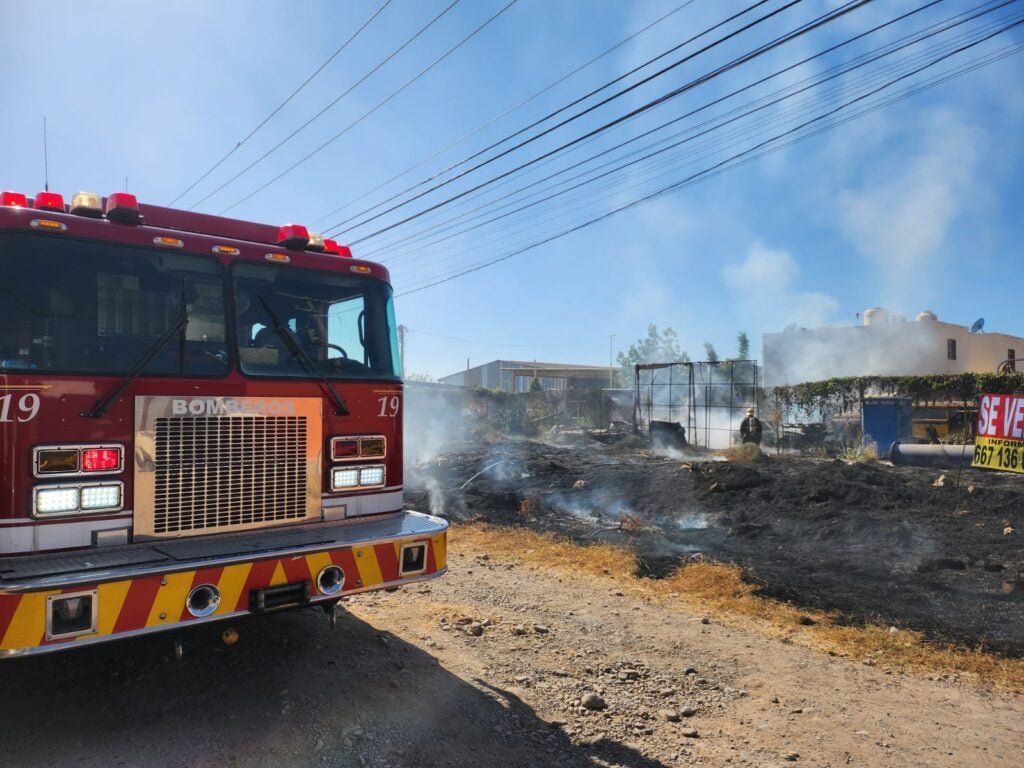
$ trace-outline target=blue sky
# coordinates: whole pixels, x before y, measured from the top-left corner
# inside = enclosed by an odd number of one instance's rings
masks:
[[[602,125],[841,4],[807,0],[516,152],[339,238],[392,268],[400,321],[407,326],[406,370],[440,376],[497,358],[607,365],[610,345],[616,353],[645,334],[648,323],[673,327],[694,359],[708,340],[724,355],[735,354],[737,331],[748,332],[759,357],[761,334],[796,325],[853,324],[866,307],[881,306],[910,316],[929,308],[943,320],[967,325],[984,315],[987,329],[1024,336],[1021,306],[1023,216],[1024,55],[1014,54],[957,78],[470,274],[423,287],[531,245],[721,162],[884,82],[883,64],[909,68],[989,25],[1021,18],[1018,2],[929,40],[732,124],[651,161],[475,230],[443,229],[459,214],[641,133],[924,3],[880,0],[700,86],[554,159],[375,237],[363,237]],[[684,1],[519,0],[454,52],[387,102],[379,104],[507,4],[509,0],[462,0],[384,66],[252,169],[227,182],[327,106],[445,8],[452,0],[395,0],[261,129],[176,204],[269,223],[301,222],[323,231],[480,150],[746,7],[745,3],[695,0],[611,53],[494,122],[488,122],[680,5]],[[169,204],[260,123],[381,6],[383,2],[182,2],[8,3],[0,4],[0,48],[5,116],[0,122],[0,187],[34,194],[43,184],[42,117],[47,118],[50,189],[69,195],[80,188],[106,194],[127,186],[144,203]],[[652,141],[805,82],[884,44],[982,4],[947,1],[651,136]],[[871,97],[880,99],[940,73],[1024,43],[1018,26]],[[419,164],[411,173],[338,211],[393,176]],[[750,21],[785,4],[772,0],[742,18]],[[697,49],[696,43],[663,59],[661,66]],[[651,66],[619,84],[619,89],[654,71]],[[737,27],[736,23],[701,40],[702,45]]]

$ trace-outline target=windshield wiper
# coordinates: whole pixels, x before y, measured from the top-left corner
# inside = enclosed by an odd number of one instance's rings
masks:
[[[298,359],[300,363],[308,372],[316,375],[325,386],[336,406],[335,415],[348,416],[350,412],[345,403],[317,364],[302,347],[290,329],[279,320],[262,295],[258,295],[259,301],[272,321],[274,332],[284,341],[290,353]]]
[[[184,338],[184,330],[188,323],[187,309],[183,307],[182,312],[177,321],[155,342],[150,346],[139,360],[110,393],[100,399],[89,409],[79,414],[85,418],[97,418],[103,416],[113,403],[124,391],[133,380],[141,373],[156,354],[165,347],[170,340],[180,333]]]

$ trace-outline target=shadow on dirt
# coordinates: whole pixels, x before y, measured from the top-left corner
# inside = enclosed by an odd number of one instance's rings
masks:
[[[0,662],[0,750],[4,764],[24,768],[35,766],[151,766],[193,768],[236,766],[310,766],[393,768],[443,766],[503,767],[512,766],[593,766],[595,757],[632,768],[665,768],[624,745],[608,741],[579,745],[511,693],[477,681],[474,685],[448,673],[426,652],[344,613],[333,632],[318,610],[252,618],[237,625],[242,639],[228,648],[217,639],[221,627],[198,628],[185,633],[186,656],[175,662],[167,635],[118,642],[52,655]]]

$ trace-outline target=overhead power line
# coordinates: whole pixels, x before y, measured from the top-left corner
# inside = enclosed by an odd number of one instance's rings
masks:
[[[477,250],[484,250],[486,249],[481,249],[478,244],[477,246]],[[521,236],[519,238],[521,241]],[[510,237],[514,237],[516,236],[512,236]],[[976,39],[977,39],[977,38],[976,37]],[[983,61],[983,63],[984,63],[984,62]],[[536,218],[536,217],[535,216],[535,218]],[[532,220],[532,219],[531,218],[531,220]]]
[[[403,43],[343,92],[314,115],[259,157],[211,192],[192,205],[189,209],[193,209],[213,196],[254,168],[317,120],[332,108],[340,101],[392,60],[403,50],[411,44],[430,28],[461,1],[453,0],[450,4],[432,18]]]
[[[436,241],[424,243],[418,238],[440,229],[450,229],[447,224],[458,221],[477,211],[485,209],[604,156],[609,155],[642,139],[780,76],[895,24],[938,4],[943,0],[931,0],[930,2],[849,38],[708,102],[680,116],[673,118],[620,143],[589,156],[542,178],[442,222],[420,230],[376,249],[363,252],[364,257],[379,257],[405,242],[415,242],[418,249],[433,245],[511,214],[504,214]],[[878,59],[896,52],[910,45],[941,33],[1000,7],[1000,5],[970,16],[966,14],[933,25],[924,31],[910,34],[873,52],[856,57],[847,64],[839,65],[753,102],[693,128],[662,139],[626,155],[622,159],[638,154],[673,138],[689,134],[688,141],[698,138],[711,130],[719,129],[762,109],[769,107]],[[715,128],[700,132],[695,130],[717,122]],[[673,149],[676,143],[654,154]],[[742,111],[750,106],[755,107],[746,113]],[[562,194],[576,188],[572,187],[557,194]],[[536,202],[552,199],[553,195]],[[1015,0],[1005,0],[1003,6]],[[646,159],[642,157],[631,165]],[[573,178],[584,176],[586,171]],[[801,84],[808,87],[797,89]],[[618,161],[611,160],[606,166]],[[722,122],[723,117],[731,118]],[[780,96],[788,90],[788,95]],[[480,218],[490,214],[481,214]]]
[[[688,186],[713,178],[779,150],[825,132],[868,113],[872,112],[958,77],[1019,52],[1024,48],[1024,43],[1012,45],[937,75],[929,80],[917,84],[897,94],[884,97],[823,126],[816,126],[812,129],[775,146],[749,155],[730,165],[705,174],[684,185]],[[493,246],[499,241],[513,237],[522,242],[526,229],[534,229],[534,223],[541,217],[532,217],[530,227],[510,231],[488,244],[476,244],[470,251],[476,255],[481,251],[493,250]],[[460,272],[463,266],[449,267],[443,271],[449,274]],[[399,281],[416,283],[418,281],[403,273]],[[593,205],[585,202],[575,210],[593,209]],[[433,269],[433,276],[422,278],[427,281],[434,280],[439,270]],[[453,256],[449,253],[443,261],[449,262]],[[702,158],[695,158],[687,166]],[[468,266],[475,266],[476,262],[471,262]],[[420,272],[431,272],[429,268]],[[560,210],[567,210],[564,205]]]
[[[458,138],[418,162],[372,188],[314,220],[312,224],[317,224],[385,187],[485,129],[549,91],[654,27],[692,4],[695,0],[687,0],[599,54],[593,57],[548,85],[508,108],[481,125]],[[369,210],[386,204],[387,199]]]
[[[348,240],[352,245],[362,242],[409,222],[523,169],[622,123],[637,115],[651,110],[762,55],[829,23],[873,1],[869,0],[852,0],[839,8],[822,15],[795,30],[780,36],[757,48],[637,108],[523,164],[428,207],[399,221],[359,238]],[[594,109],[598,104],[472,168],[434,188],[438,188],[487,164],[531,142]],[[673,66],[693,58],[799,2],[796,0],[750,23],[695,52]],[[428,190],[399,205],[404,205],[432,191]],[[384,214],[377,214],[359,225],[377,218]],[[603,105],[618,95],[607,98]]]
[[[528,131],[552,119],[677,51],[751,12],[770,0],[759,0],[705,30],[671,47],[624,73],[577,98],[495,142],[481,149],[374,205],[354,214],[329,228],[336,230],[355,219],[363,217],[375,210],[401,197],[470,162],[480,156],[510,141]],[[619,97],[654,78],[663,75],[686,61],[683,60],[642,81],[626,91],[618,94],[613,98]],[[601,107],[605,102],[595,106]]]
[[[363,31],[393,0],[386,0],[338,49],[337,49],[310,75],[268,115],[226,154],[187,188],[167,205],[172,206],[205,179],[249,140],[301,91]]]
[[[907,73],[901,74],[869,92],[850,99],[830,110],[786,131],[775,135],[683,179],[672,183],[599,215],[497,258],[481,263],[417,288],[401,292],[397,295],[406,295],[432,287],[504,261],[607,219],[711,176],[721,169],[733,167],[745,159],[754,157],[763,152],[776,151],[784,146],[781,140],[798,135],[805,129],[877,94],[900,82],[1012,29],[1024,24],[1024,19],[1018,19],[1002,26],[982,38],[963,45],[952,51],[939,56]],[[832,126],[823,126],[817,133],[830,130]],[[805,139],[816,134],[812,132],[799,138]]]
[[[482,168],[590,113],[683,65],[694,58],[796,5],[803,0],[790,0],[785,5],[734,31],[699,50],[680,59],[620,91],[484,161],[399,203],[351,225],[345,232],[351,231],[405,206]],[[460,167],[483,153],[499,146],[578,104],[631,74],[707,35],[721,27],[745,15],[769,0],[759,0],[750,6],[693,36],[633,69],[628,73],[609,82],[482,150],[475,153],[449,168]],[[328,228],[327,232],[337,232],[344,224],[369,212],[372,207]],[[429,178],[388,199],[391,201],[431,181],[442,174],[436,174]]]
[[[1017,0],[984,4],[973,10],[936,23],[830,69],[698,125],[656,141],[618,158],[554,184],[547,188],[463,221],[461,230],[456,222],[477,211],[488,208],[540,185],[560,175],[620,149],[736,95],[892,25],[937,3],[933,1],[790,65],[612,147],[597,153],[448,220],[411,234],[381,248],[362,253],[365,258],[384,259],[390,267],[403,253],[387,258],[388,254],[403,243],[414,243],[415,252],[420,253],[443,242],[520,213],[664,154],[795,97],[924,41],[1000,9]],[[609,166],[615,167],[557,191],[552,191]],[[456,230],[452,233],[424,241],[423,236],[437,231]],[[909,68],[907,61],[901,61],[888,68],[890,73],[902,67]],[[956,41],[948,41],[934,47],[938,49],[955,47]],[[962,40],[982,32],[964,32]],[[547,195],[528,203],[524,201],[551,191]],[[919,54],[923,58],[935,54],[933,50]],[[793,110],[809,112],[810,108],[805,105]],[[516,205],[521,206],[504,213],[497,212]],[[675,139],[680,139],[657,150],[653,149]],[[880,77],[885,71],[870,75],[868,79]],[[831,99],[832,95],[824,94],[817,99]],[[992,29],[1003,22],[996,21],[991,23]],[[468,224],[475,219],[484,219],[478,223]],[[848,82],[840,88],[852,88]],[[637,158],[626,162],[621,162],[631,157]]]
[[[789,146],[824,131],[927,89],[974,69],[1005,57],[1016,51],[1003,50],[978,62],[973,62],[952,73],[944,73],[923,84],[918,84],[895,97],[891,96],[881,100],[825,127],[819,127],[780,146]],[[577,197],[576,204],[563,202],[557,209],[549,208],[545,209],[550,215],[532,215],[528,227],[507,229],[503,234],[484,243],[476,242],[468,252],[478,254],[482,251],[492,251],[500,242],[514,238],[520,242],[525,239],[526,231],[536,229],[565,215],[593,209],[595,204],[584,198],[593,196],[593,193]],[[452,263],[459,254],[445,253],[444,258],[433,259],[433,263],[420,261],[415,264],[412,273],[402,271],[395,281],[416,284],[425,280],[432,280],[437,273],[442,261],[446,266],[444,272],[458,271],[459,267],[453,267]],[[688,153],[689,160],[681,166],[688,166],[717,155],[719,150],[742,145],[753,134],[751,130],[743,129],[731,142],[715,142],[718,146],[699,155]],[[680,165],[673,157],[668,160],[651,167],[643,174],[652,179],[679,171]],[[709,179],[771,153],[777,150],[773,148],[748,157],[727,168],[723,168],[698,179],[694,183]],[[646,187],[648,183],[641,181],[626,187],[614,182],[605,185],[602,190],[614,188],[621,194],[638,187]],[[670,166],[668,170],[653,174],[659,167]],[[387,262],[393,274],[392,259]],[[765,123],[775,122],[775,117]],[[433,244],[426,244],[423,248],[428,248]],[[797,112],[807,112],[802,109]]]
[[[718,169],[699,178],[694,183],[714,178],[742,166],[747,165],[775,152],[789,147],[830,130],[867,114],[884,108],[896,102],[913,96],[980,68],[1020,53],[1024,51],[1024,43],[1017,43],[1008,46],[993,54],[983,57],[956,70],[934,78],[922,84],[909,88],[901,93],[885,99],[830,124],[793,138],[786,142],[746,157],[730,166]],[[434,277],[427,278],[430,282],[399,293],[399,296],[420,291],[479,270],[506,259],[503,257],[485,264],[473,263],[458,268],[458,272],[439,279]],[[524,250],[529,250],[545,243],[536,243]]]
[[[219,212],[220,216],[241,204],[268,187],[313,157],[372,114],[385,105],[460,48],[512,7],[519,0],[509,0],[509,2],[457,43],[435,59],[426,67],[357,119],[349,124],[342,130],[259,187]]]

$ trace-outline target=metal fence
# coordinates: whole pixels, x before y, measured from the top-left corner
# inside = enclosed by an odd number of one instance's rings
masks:
[[[633,423],[634,429],[650,434],[651,422],[676,422],[684,428],[687,441],[692,446],[715,449],[726,448],[738,441],[739,427],[747,408],[758,409],[759,366],[756,360],[732,360],[717,362],[688,362],[645,364],[635,366],[635,397]]]

